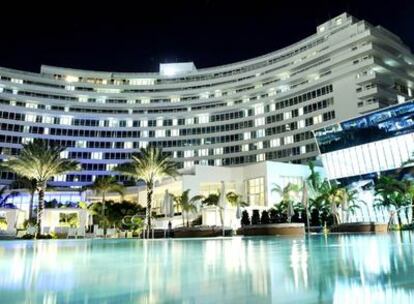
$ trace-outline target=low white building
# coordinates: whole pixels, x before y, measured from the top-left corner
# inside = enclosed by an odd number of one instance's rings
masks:
[[[163,214],[163,203],[166,189],[171,194],[178,195],[190,188],[190,197],[197,195],[207,196],[211,193],[223,192],[222,181],[224,184],[224,194],[232,191],[242,195],[244,201],[250,205],[246,209],[250,211],[254,209],[262,210],[271,208],[275,204],[279,202],[280,198],[278,193],[271,191],[275,184],[283,188],[289,183],[298,184],[302,185],[303,181],[311,174],[308,165],[292,164],[269,161],[264,162],[236,167],[218,167],[197,165],[190,169],[182,171],[180,177],[164,179],[155,186],[153,198],[153,210],[159,214]],[[221,225],[217,208],[213,207],[203,207],[201,211],[202,217],[203,225]],[[145,186],[128,188],[125,199],[136,201],[137,194],[138,192],[138,201],[142,206],[146,206],[146,193]],[[224,219],[225,225],[235,227],[239,225],[240,220],[236,218],[236,208],[231,206],[226,202],[224,206]],[[157,220],[158,226],[165,227],[167,220]],[[323,178],[325,175],[322,167],[315,167]],[[177,219],[172,222],[173,226],[182,224],[180,220]],[[198,214],[193,214],[191,218],[195,218]],[[118,198],[114,195],[113,199]]]

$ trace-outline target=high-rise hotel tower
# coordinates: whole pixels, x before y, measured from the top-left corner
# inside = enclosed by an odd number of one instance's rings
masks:
[[[46,66],[42,66],[40,73],[32,73],[0,67],[0,158],[18,154],[22,144],[36,138],[46,139],[52,143],[68,147],[65,156],[81,161],[83,171],[57,177],[52,184],[64,186],[88,184],[98,175],[109,174],[115,165],[128,159],[131,153],[150,144],[161,148],[168,153],[184,168],[199,164],[218,166],[233,166],[267,160],[302,163],[314,158],[318,153],[311,131],[328,124],[389,105],[403,102],[411,97],[414,86],[414,58],[409,49],[396,35],[379,26],[375,26],[343,14],[318,26],[315,34],[287,47],[257,58],[221,66],[199,69],[191,62],[184,63],[162,64],[158,73],[125,73],[92,71]],[[8,183],[15,177],[10,172],[0,172],[0,183]]]

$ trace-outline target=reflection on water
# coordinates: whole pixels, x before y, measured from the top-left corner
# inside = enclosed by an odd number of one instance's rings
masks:
[[[308,238],[246,238],[191,240],[107,240],[29,241],[0,241],[0,285],[1,303],[40,303],[44,304],[67,303],[297,303],[414,303],[414,249],[410,232],[392,234],[351,236],[347,235],[315,236]]]

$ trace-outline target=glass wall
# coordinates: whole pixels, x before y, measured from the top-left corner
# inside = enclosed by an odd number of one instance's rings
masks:
[[[378,141],[352,147],[327,153],[321,155],[322,162],[329,179],[338,179],[346,177],[362,175],[375,172],[381,172],[394,169],[401,167],[402,163],[409,159],[414,150],[414,132],[412,133],[403,135]]]
[[[414,132],[414,102],[412,101],[400,105],[387,108],[373,113],[316,130],[314,133],[321,153],[326,153],[360,145],[371,143],[393,137]],[[399,153],[395,153],[396,157]]]

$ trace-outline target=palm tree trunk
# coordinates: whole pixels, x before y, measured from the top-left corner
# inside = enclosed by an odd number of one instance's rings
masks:
[[[29,209],[29,222],[33,217],[33,211],[34,195],[35,193],[34,192],[30,192],[30,196]]]
[[[411,203],[411,213],[412,211],[411,218],[412,216],[411,220],[411,223],[414,223],[414,196]]]
[[[185,217],[184,210],[181,211],[182,213],[183,227],[185,227]]]
[[[223,209],[221,208],[219,208],[220,221],[221,221],[223,235],[224,237],[224,222]]]
[[[37,233],[36,237],[38,237],[41,233],[41,227],[42,217],[43,211],[45,207],[45,203],[44,199],[45,193],[46,183],[42,182],[40,182],[38,188],[39,189],[38,196],[38,201],[37,220]]]
[[[106,238],[107,230],[106,224],[105,211],[106,204],[105,199],[106,199],[105,194],[105,192],[103,192],[102,197],[102,207],[101,214],[103,225],[103,230],[104,228],[103,235],[104,233],[104,238]]]
[[[148,183],[147,186],[147,206],[146,210],[147,228],[147,234],[149,238],[151,226],[151,217],[152,201],[153,189],[153,185],[152,183]]]
[[[404,212],[407,223],[407,226],[410,222],[409,215],[409,208],[404,208]]]
[[[402,223],[400,211],[397,211],[397,214],[398,224],[400,228],[402,225]]]

